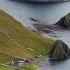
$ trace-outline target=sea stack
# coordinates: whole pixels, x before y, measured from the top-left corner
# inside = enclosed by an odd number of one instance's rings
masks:
[[[59,40],[56,40],[54,43],[54,44],[51,51],[49,55],[49,59],[52,61],[55,61],[62,60],[66,59],[70,57],[70,50],[67,44],[66,45],[63,41]]]
[[[61,18],[56,24],[57,25],[65,29],[70,29],[70,13],[68,13],[68,14]]]

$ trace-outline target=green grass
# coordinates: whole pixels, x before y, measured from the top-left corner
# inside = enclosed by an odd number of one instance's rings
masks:
[[[40,70],[40,69],[37,65],[33,64],[29,64],[31,65],[27,65],[22,69],[27,70]]]
[[[23,68],[18,68],[10,66],[5,65],[1,65],[0,63],[0,70],[40,70],[40,69],[37,65],[33,64],[27,65]]]
[[[0,51],[0,63],[10,62],[11,61],[16,59],[17,58],[10,55],[6,54],[2,52],[2,54]]]
[[[0,70],[16,70],[8,67],[0,66]]]
[[[29,30],[20,23],[18,22],[13,18],[6,13],[4,11],[0,10],[0,51],[1,53],[0,54],[2,57],[1,59],[0,57],[1,60],[0,61],[5,62],[7,62],[8,58],[10,62],[11,59],[21,58],[24,59],[22,58],[29,59],[33,59],[36,57],[34,56],[43,55],[47,55],[49,52],[52,46],[54,41],[51,39],[42,37],[42,36],[36,33],[31,31],[32,30]],[[2,56],[2,54],[2,53],[6,53],[5,54],[5,55]],[[5,56],[5,59],[4,57],[3,56]],[[10,56],[10,60],[9,58]]]
[[[1,65],[0,66],[0,70],[17,70],[15,68],[7,66]]]

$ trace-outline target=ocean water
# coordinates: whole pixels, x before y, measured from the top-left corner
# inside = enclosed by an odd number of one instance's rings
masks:
[[[43,4],[33,4],[23,3],[19,3],[14,1],[8,0],[0,0],[0,9],[2,9],[8,13],[12,16],[17,20],[20,22],[22,22],[22,24],[28,27],[31,27],[33,22],[30,20],[30,17],[33,17],[38,19],[42,21],[45,21],[47,23],[53,24],[57,22],[60,18],[70,12],[70,2],[57,3],[53,3],[47,4],[49,3],[45,4],[47,3]],[[40,66],[42,70],[70,70],[70,59],[68,59],[68,60],[51,64],[48,62],[44,60],[45,61],[42,61]],[[61,30],[56,33],[56,34],[58,37],[57,38],[62,40],[66,43],[67,43],[70,48],[70,30]]]

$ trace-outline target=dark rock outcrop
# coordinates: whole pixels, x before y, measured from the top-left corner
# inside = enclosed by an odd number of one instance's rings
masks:
[[[55,61],[62,60],[66,59],[70,57],[70,50],[67,45],[67,43],[66,45],[63,41],[59,40],[56,40],[49,55],[49,59],[52,61]]]
[[[70,13],[68,13],[68,14],[61,18],[56,24],[57,25],[58,25],[63,28],[66,29],[70,29]]]

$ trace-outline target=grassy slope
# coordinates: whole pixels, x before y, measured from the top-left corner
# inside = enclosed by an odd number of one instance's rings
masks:
[[[6,54],[2,52],[0,52],[0,63],[10,62],[11,61],[16,59],[16,57]]]
[[[15,70],[15,69],[7,67],[1,66],[0,65],[0,70]]]
[[[3,64],[0,63],[0,70],[25,70],[17,67],[10,66]]]
[[[6,63],[7,60],[5,58],[10,57],[9,56],[9,54],[11,58],[33,58],[39,54],[40,56],[40,54],[43,55],[47,54],[49,52],[51,45],[52,47],[53,41],[52,40],[47,38],[48,39],[46,39],[39,35],[25,28],[22,24],[18,22],[10,16],[4,12],[5,11],[0,10],[0,53],[1,51],[0,55],[3,57],[1,54],[3,53],[8,54],[5,56],[7,57],[3,58],[3,62],[4,60]],[[2,61],[2,59],[1,57],[1,60],[0,61]]]
[[[0,70],[15,70],[15,68],[10,68],[12,67],[0,65]]]

